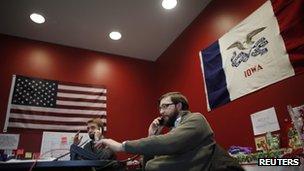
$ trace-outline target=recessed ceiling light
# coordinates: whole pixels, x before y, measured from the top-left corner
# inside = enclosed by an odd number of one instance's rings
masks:
[[[45,18],[41,15],[37,13],[32,13],[30,16],[31,20],[36,23],[41,24],[45,22]]]
[[[170,10],[168,9],[173,9],[177,4],[177,0],[163,0],[162,3],[163,8],[167,9]]]
[[[112,31],[109,35],[109,37],[113,40],[118,40],[122,37],[121,33],[116,31]]]

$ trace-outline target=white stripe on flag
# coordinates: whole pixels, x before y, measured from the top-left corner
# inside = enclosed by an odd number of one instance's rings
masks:
[[[59,89],[64,90],[68,90],[83,91],[89,92],[102,93],[106,93],[106,89],[101,88],[97,88],[85,87],[76,86],[60,85],[59,83],[58,88]]]
[[[28,106],[20,105],[16,105],[12,104],[11,107],[11,109],[27,110],[34,111],[57,113],[70,114],[80,114],[97,115],[106,115],[106,111],[94,110],[88,110],[70,109],[62,109],[54,108],[40,107]]]
[[[79,126],[65,125],[61,125],[45,124],[35,124],[27,123],[13,122],[9,122],[9,127],[22,128],[38,129],[42,129],[47,130],[45,129],[60,130],[74,130],[72,131],[81,130],[85,130],[88,128],[85,126]]]
[[[99,103],[87,102],[83,102],[67,101],[58,100],[57,99],[56,104],[61,105],[74,106],[78,106],[93,107],[101,107],[106,108],[106,104],[104,103]]]
[[[50,121],[54,121],[75,122],[86,122],[92,118],[73,117],[62,117],[50,116],[34,115],[25,114],[11,113],[10,116],[10,118],[21,119],[37,120]],[[100,119],[105,123],[106,123],[106,119]]]
[[[58,97],[62,97],[75,98],[87,99],[102,100],[106,100],[106,96],[94,95],[77,94],[71,93],[62,93],[58,92],[57,95]]]

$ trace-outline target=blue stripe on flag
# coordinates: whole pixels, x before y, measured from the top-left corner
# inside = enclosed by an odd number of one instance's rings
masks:
[[[220,47],[218,41],[216,41],[210,46],[206,49],[202,51],[201,50],[201,55],[203,63],[205,80],[208,96],[209,105],[211,109],[212,109],[219,106],[231,101],[229,93],[227,87],[226,78],[222,65],[222,57],[220,51]]]

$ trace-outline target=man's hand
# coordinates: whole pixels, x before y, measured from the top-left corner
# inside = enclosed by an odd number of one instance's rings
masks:
[[[159,119],[160,121],[161,117],[157,117],[159,118],[154,119],[152,123],[150,124],[148,132],[148,136],[157,135],[160,133],[164,126],[160,126]]]
[[[104,144],[105,145],[109,148],[115,152],[120,152],[124,151],[123,146],[122,148],[122,143],[120,143],[114,140],[110,139],[102,139],[100,140],[95,143],[95,147],[97,148],[101,148]]]
[[[75,145],[79,145],[83,137],[82,136],[79,138],[80,129],[75,135],[73,141],[74,146]]]
[[[99,129],[95,131],[94,134],[94,141],[99,141],[101,139],[102,131]]]

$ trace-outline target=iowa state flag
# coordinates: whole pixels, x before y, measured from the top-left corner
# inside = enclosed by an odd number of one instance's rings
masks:
[[[231,30],[210,46],[200,52],[201,66],[203,74],[208,108],[209,111],[215,108],[247,94],[255,91],[304,71],[304,7],[303,0],[277,0],[273,1],[267,1],[258,9]]]

